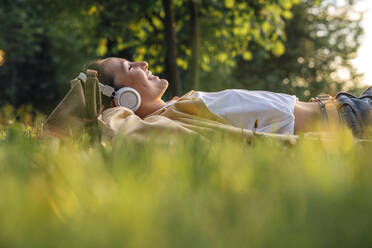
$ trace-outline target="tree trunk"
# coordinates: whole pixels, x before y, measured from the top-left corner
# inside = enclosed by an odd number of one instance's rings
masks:
[[[163,21],[165,28],[165,42],[166,47],[165,68],[166,77],[169,82],[169,89],[170,93],[174,96],[181,94],[181,84],[178,70],[177,65],[177,59],[176,38],[174,26],[174,17],[172,7],[171,0],[163,0],[163,5],[165,12],[165,17]]]
[[[189,0],[189,10],[191,21],[190,19],[191,33],[191,43],[192,53],[190,62],[189,83],[189,87],[191,87],[196,90],[200,89],[199,88],[199,72],[200,66],[199,68],[200,54],[200,41],[199,24],[197,12],[197,8],[194,0]]]
[[[10,66],[10,81],[8,87],[10,88],[9,91],[10,96],[9,94],[10,103],[13,107],[17,107],[17,102],[18,104],[17,97],[17,90],[18,72],[17,63],[14,61],[17,61],[14,56],[14,52],[18,49],[13,45],[17,43],[15,42],[13,43],[14,40],[12,36],[8,37],[11,44],[8,48],[8,50],[5,54],[7,55],[8,59],[8,63]],[[8,14],[13,6],[11,6],[11,1],[6,1],[5,5],[5,15],[8,17],[5,19],[11,19]],[[14,19],[12,21],[12,26],[15,26]]]
[[[11,73],[10,88],[10,102],[15,108],[17,105],[17,80],[18,80],[17,76],[18,74],[17,69],[17,65],[13,62],[11,62]]]

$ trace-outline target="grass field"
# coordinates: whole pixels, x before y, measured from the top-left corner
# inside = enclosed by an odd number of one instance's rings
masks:
[[[89,142],[88,136],[77,141],[61,142],[55,139],[38,139],[40,119],[20,118],[17,122],[12,115],[3,113],[0,135],[0,247],[370,247],[372,243],[372,186],[371,145],[355,143],[348,132],[340,134],[338,138],[331,141],[308,140],[301,138],[296,145],[284,145],[278,142],[257,140],[250,146],[238,141],[214,139],[208,144],[201,140],[181,137],[171,146],[152,142],[137,144],[121,139],[103,144]]]

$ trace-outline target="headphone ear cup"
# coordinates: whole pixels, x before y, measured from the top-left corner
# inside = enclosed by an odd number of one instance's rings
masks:
[[[116,106],[120,106],[125,107],[133,111],[134,113],[140,107],[141,103],[141,98],[139,94],[135,89],[128,87],[124,87],[119,89],[116,93],[114,98]]]

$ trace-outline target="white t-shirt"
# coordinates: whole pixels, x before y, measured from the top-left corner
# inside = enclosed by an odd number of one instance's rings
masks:
[[[294,134],[294,108],[296,100],[295,96],[280,93],[276,93],[265,91],[251,91],[240,89],[230,89],[217,92],[204,92],[196,91],[189,97],[201,98],[211,112],[222,117],[234,126],[246,129],[253,130],[257,119],[257,132],[288,134]]]

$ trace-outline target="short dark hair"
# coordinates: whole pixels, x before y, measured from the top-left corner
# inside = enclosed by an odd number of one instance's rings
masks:
[[[95,60],[91,62],[86,66],[85,67],[85,74],[87,70],[93,70],[97,71],[97,76],[100,83],[106,84],[114,88],[114,84],[113,75],[105,70],[105,61],[107,61],[107,59],[98,59],[100,60]],[[102,95],[102,103],[104,107],[104,109],[112,107],[112,99],[109,97]]]
[[[93,70],[97,71],[98,77],[98,79],[101,83],[106,84],[112,87],[114,87],[114,79],[112,74],[108,72],[105,68],[105,63],[109,58],[105,59],[101,59],[90,62],[86,67],[85,73],[87,69],[92,70]]]

